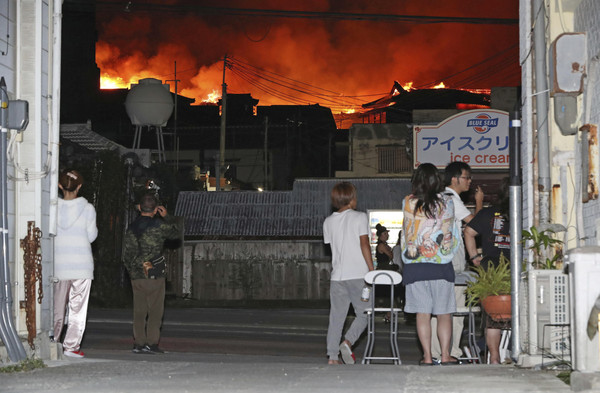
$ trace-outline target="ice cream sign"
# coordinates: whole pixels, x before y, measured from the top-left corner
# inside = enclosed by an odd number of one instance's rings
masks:
[[[472,110],[459,113],[434,126],[428,125],[415,125],[413,129],[414,153],[414,162],[415,168],[422,163],[428,162],[442,168],[452,161],[462,161],[467,163],[473,168],[484,168],[505,169],[509,167],[509,146],[508,133],[509,117],[507,111],[491,110]]]

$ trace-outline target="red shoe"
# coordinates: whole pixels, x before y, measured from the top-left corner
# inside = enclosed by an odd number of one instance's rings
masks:
[[[64,356],[75,358],[82,358],[86,355],[81,351],[79,350],[77,351],[66,351],[66,350],[63,352]]]

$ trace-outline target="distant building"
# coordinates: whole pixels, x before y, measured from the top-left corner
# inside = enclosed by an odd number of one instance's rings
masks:
[[[297,179],[291,191],[258,192],[254,191],[222,192],[180,192],[174,215],[182,217],[185,223],[184,235],[182,275],[171,285],[183,294],[208,303],[212,300],[301,300],[316,301],[329,299],[329,283],[331,267],[331,256],[328,246],[324,245],[322,237],[322,225],[324,220],[332,211],[330,196],[331,189],[340,179]],[[411,190],[410,180],[401,178],[359,179],[346,179],[357,187],[358,210],[365,211],[375,209],[399,210],[403,199]]]

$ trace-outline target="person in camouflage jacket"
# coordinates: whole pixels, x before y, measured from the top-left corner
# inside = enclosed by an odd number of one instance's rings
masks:
[[[133,317],[134,353],[162,353],[158,346],[164,309],[165,287],[165,277],[164,272],[155,261],[162,256],[165,241],[169,239],[178,239],[180,234],[179,228],[174,218],[168,216],[167,211],[163,206],[159,206],[157,198],[152,193],[142,196],[139,206],[140,216],[129,225],[124,239],[123,262],[130,276],[133,293]]]

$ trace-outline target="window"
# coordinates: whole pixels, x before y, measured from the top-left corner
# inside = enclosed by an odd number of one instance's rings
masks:
[[[394,145],[387,146],[377,146],[378,166],[378,173],[395,173],[410,172],[412,168],[412,162],[408,156],[404,146]]]

